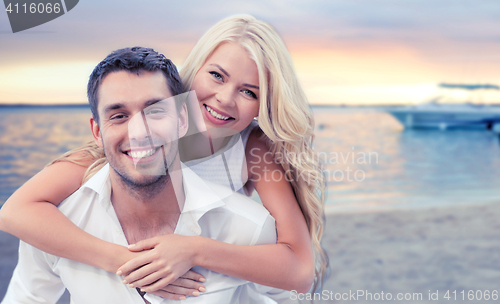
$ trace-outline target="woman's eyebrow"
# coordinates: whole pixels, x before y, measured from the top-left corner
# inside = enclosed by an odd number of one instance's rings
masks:
[[[228,77],[230,77],[229,73],[220,66],[221,65],[215,64],[209,64],[217,67]]]
[[[252,85],[250,84],[244,83],[243,86],[245,86],[257,89],[258,90],[260,90],[259,86]]]

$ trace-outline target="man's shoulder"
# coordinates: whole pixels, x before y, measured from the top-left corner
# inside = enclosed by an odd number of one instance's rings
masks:
[[[276,233],[275,220],[264,206],[248,197],[217,184],[206,182],[213,192],[217,194],[223,203],[218,207],[210,210],[204,214],[198,223],[203,231],[202,235],[224,242],[239,245],[251,245],[272,244],[276,243]]]
[[[261,225],[271,216],[269,212],[262,204],[257,202],[250,198],[237,192],[231,190],[226,187],[212,182],[206,181],[207,186],[218,195],[225,204],[223,208],[232,213],[252,221],[259,225]]]

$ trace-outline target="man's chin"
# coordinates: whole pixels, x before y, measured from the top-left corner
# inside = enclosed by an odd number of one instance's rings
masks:
[[[120,174],[119,174],[122,179],[128,184],[135,187],[147,187],[160,182],[168,178],[168,177],[165,173],[163,174],[137,174],[133,176],[124,176]]]
[[[137,174],[146,177],[157,177],[166,175],[167,173],[164,166],[158,166],[154,167],[148,166],[143,166],[137,165],[135,169]]]
[[[131,186],[138,187],[146,187],[159,182],[160,181],[165,178],[168,178],[168,173],[163,165],[156,164],[156,165],[148,164],[150,165],[141,165],[133,166],[132,168],[124,166],[119,166],[115,167],[110,163],[111,166],[118,176],[127,184]]]

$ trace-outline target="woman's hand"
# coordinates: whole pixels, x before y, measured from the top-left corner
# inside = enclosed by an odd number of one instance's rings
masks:
[[[155,237],[138,242],[129,246],[129,250],[136,252],[153,248],[148,252],[140,256],[129,261],[119,268],[117,272],[118,275],[125,275],[123,282],[131,287],[136,287],[148,292],[154,292],[166,288],[169,284],[173,284],[166,290],[172,290],[173,286],[180,286],[184,288],[192,289],[193,285],[189,282],[183,280],[187,279],[193,281],[204,282],[205,278],[199,274],[192,272],[186,277],[182,277],[195,265],[194,261],[196,254],[194,243],[196,237],[183,236],[172,234]],[[174,282],[178,284],[188,283],[190,284],[176,285]]]

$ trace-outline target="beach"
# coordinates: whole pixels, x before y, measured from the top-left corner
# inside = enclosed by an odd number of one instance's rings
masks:
[[[325,236],[323,242],[330,258],[331,268],[331,276],[326,282],[324,289],[338,294],[363,292],[372,294],[372,300],[366,297],[339,301],[339,303],[392,303],[400,292],[404,295],[400,302],[417,303],[440,303],[444,302],[461,303],[479,303],[485,301],[478,299],[481,293],[498,291],[500,279],[500,203],[475,206],[465,206],[358,214],[340,214],[328,216]],[[382,292],[392,294],[392,301],[385,301],[380,298]],[[429,293],[435,295],[438,290],[439,300],[429,300]],[[414,293],[423,295],[420,301],[413,297]],[[473,290],[474,296],[467,299],[469,290]],[[443,298],[449,290],[450,299]],[[462,301],[462,291],[466,293]],[[380,299],[376,301],[377,293]]]
[[[493,290],[500,291],[500,203],[482,205],[419,209],[365,213],[340,213],[327,215],[323,244],[330,258],[331,274],[325,283],[323,292],[316,295],[317,303],[391,303],[397,302],[418,303],[483,303],[487,292],[491,297]],[[17,239],[3,232],[0,235],[0,297],[2,299],[17,259]],[[306,299],[314,294],[296,294],[297,299]],[[69,303],[67,296],[58,303]],[[434,299],[437,291],[438,300],[429,300],[429,296]],[[444,298],[448,290],[449,301]],[[383,300],[390,295],[393,300]],[[489,302],[497,302],[490,298]],[[477,299],[482,295],[483,300]],[[309,303],[304,300],[300,303]],[[473,296],[469,293],[472,289]],[[399,296],[401,300],[395,300]]]

